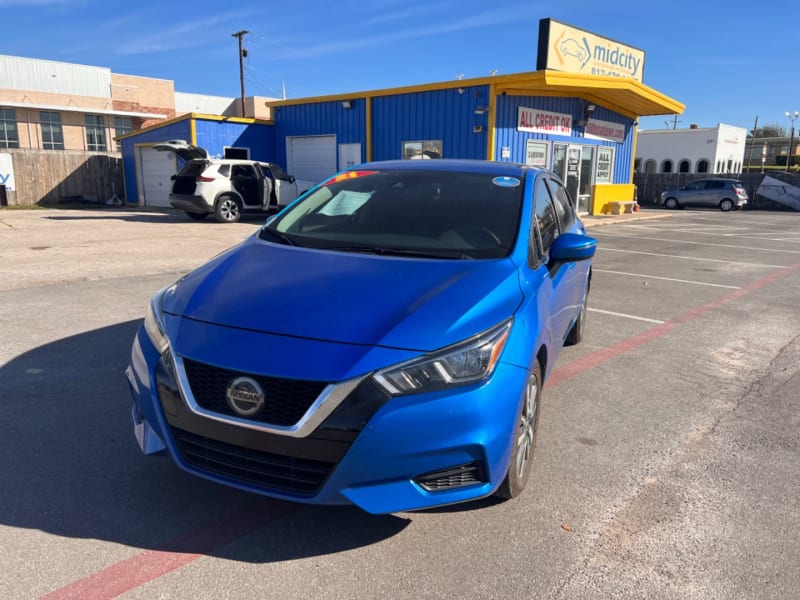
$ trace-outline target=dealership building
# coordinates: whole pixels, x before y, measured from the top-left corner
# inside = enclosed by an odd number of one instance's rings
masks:
[[[186,112],[144,109],[123,104],[113,97],[106,104],[106,114],[150,120],[147,127],[113,136],[122,153],[125,202],[131,205],[169,206],[170,177],[182,166],[179,158],[154,148],[160,141],[183,140],[206,149],[211,156],[235,156],[279,163],[299,181],[301,191],[339,170],[367,161],[407,158],[459,158],[517,162],[552,169],[563,179],[581,214],[609,213],[611,202],[634,199],[633,177],[637,127],[640,116],[682,114],[683,104],[644,84],[645,51],[545,18],[540,23],[536,71],[307,98],[263,101],[251,114],[257,118],[241,118],[199,109]],[[124,82],[103,74],[109,81],[101,86],[122,95]]]
[[[268,102],[273,117],[268,121],[229,119],[221,121],[207,115],[192,114],[122,138],[127,201],[136,204],[168,204],[166,194],[148,196],[142,185],[161,190],[168,189],[168,159],[158,160],[152,146],[164,140],[183,139],[207,149],[210,155],[224,156],[231,151],[240,156],[246,139],[260,139],[259,147],[249,147],[250,158],[281,163],[300,183],[301,189],[313,185],[339,170],[367,161],[406,158],[459,158],[517,162],[553,169],[564,181],[582,213],[598,214],[609,211],[609,202],[634,199],[632,179],[638,118],[642,116],[682,113],[684,105],[643,83],[645,55],[643,51],[546,18],[540,22],[537,70],[525,73],[456,80],[388,89]]]

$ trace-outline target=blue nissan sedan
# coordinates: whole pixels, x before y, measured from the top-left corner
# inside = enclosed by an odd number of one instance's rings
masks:
[[[494,494],[506,499],[520,495],[528,480],[535,446],[542,388],[564,345],[582,340],[596,241],[588,236],[561,181],[551,172],[516,164],[478,161],[434,160],[367,163],[343,172],[307,192],[243,242],[154,295],[134,342],[127,375],[134,401],[132,413],[135,436],[144,454],[166,453],[185,471],[221,484],[282,499],[319,504],[354,504],[373,514],[410,510],[474,500]]]

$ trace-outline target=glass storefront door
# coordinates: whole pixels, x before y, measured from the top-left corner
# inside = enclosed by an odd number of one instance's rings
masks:
[[[584,214],[589,213],[589,204],[591,197],[591,190],[595,175],[594,146],[586,146],[562,143],[554,143],[553,148],[553,171],[562,179],[570,196],[576,204],[577,213]]]
[[[594,158],[595,146],[583,146],[581,150],[579,173],[578,177],[579,182],[577,210],[579,214],[585,214],[589,212],[589,204],[591,199],[592,189],[595,174],[594,169],[595,163]]]

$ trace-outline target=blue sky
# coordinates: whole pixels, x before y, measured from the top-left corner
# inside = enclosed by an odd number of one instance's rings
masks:
[[[0,0],[0,53],[108,67],[117,73],[172,79],[178,91],[228,96],[239,96],[237,42],[230,34],[243,29],[251,31],[245,38],[246,95],[280,96],[283,83],[290,98],[360,91],[449,80],[462,74],[467,78],[536,70],[538,19],[550,17],[646,51],[644,83],[687,105],[677,127],[712,127],[721,122],[751,129],[756,115],[760,124],[790,125],[784,111],[800,111],[800,10],[793,2],[704,0],[661,2],[618,0],[613,2],[574,0],[568,2],[447,0],[296,0],[292,2],[245,2],[140,0],[133,2],[85,0]],[[672,127],[672,116],[642,118],[644,129]]]

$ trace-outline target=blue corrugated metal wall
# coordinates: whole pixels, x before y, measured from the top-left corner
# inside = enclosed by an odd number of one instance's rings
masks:
[[[373,160],[402,159],[402,143],[407,141],[442,140],[443,158],[486,159],[488,120],[488,111],[477,114],[475,110],[489,106],[488,85],[377,97],[373,99]],[[481,132],[475,133],[475,126],[480,126]]]
[[[592,118],[626,125],[625,141],[621,143],[585,138],[580,136],[581,132],[573,127],[573,136],[551,136],[543,134],[517,131],[518,106],[572,115],[573,122],[583,119],[583,111],[587,101],[573,98],[505,96],[497,96],[495,160],[500,160],[525,163],[526,139],[549,139],[551,143],[550,159],[552,160],[552,142],[564,142],[584,145],[607,146],[615,148],[613,183],[630,183],[634,134],[633,120],[598,105]],[[510,148],[511,154],[510,158],[501,158],[502,147]]]
[[[273,126],[258,123],[252,124],[212,120],[196,119],[196,131],[197,145],[207,149],[209,156],[221,158],[224,156],[224,147],[250,147],[250,158],[254,160],[267,161],[271,162],[275,161],[275,132]]]
[[[153,144],[164,141],[180,139],[190,142],[191,138],[191,126],[189,118],[164,126],[146,130],[134,136],[129,137],[122,140],[123,167],[126,202],[134,204],[138,203],[138,189],[136,177],[136,154],[134,148],[136,144]]]
[[[362,161],[365,160],[366,142],[366,100],[360,98],[349,101],[352,108],[345,108],[340,100],[296,105],[282,106],[275,111],[275,150],[276,162],[287,168],[287,157],[286,138],[293,136],[336,135],[337,144],[358,143],[362,145]]]

